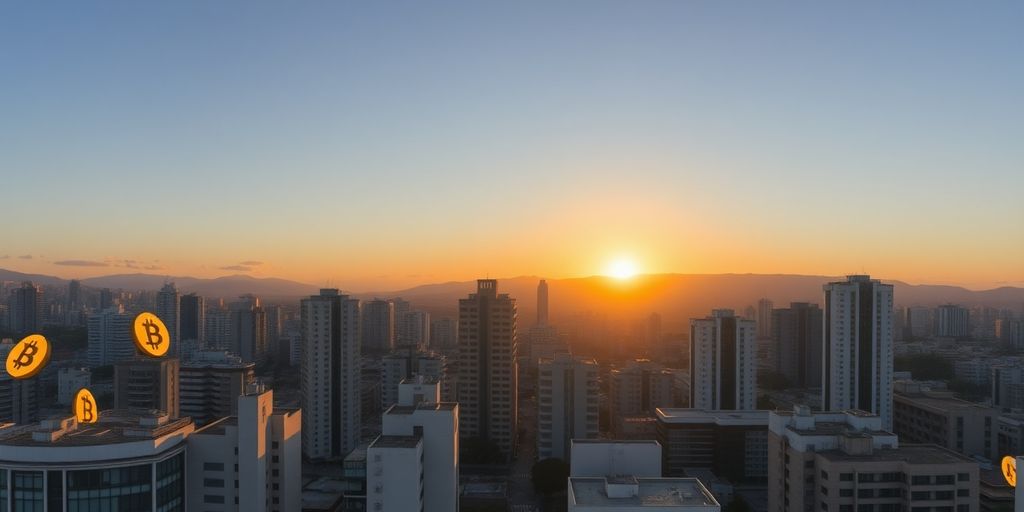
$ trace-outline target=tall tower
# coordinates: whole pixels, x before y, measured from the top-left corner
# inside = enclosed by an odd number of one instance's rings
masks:
[[[169,350],[168,356],[178,355],[180,348],[180,297],[174,283],[166,283],[157,294],[156,303],[156,314],[164,323],[168,329],[171,342],[171,346]]]
[[[793,386],[803,388],[815,388],[821,386],[822,362],[822,311],[816,304],[800,303],[791,303],[789,308],[774,309],[772,322],[773,332],[772,338],[776,357],[776,371],[787,378]]]
[[[884,284],[865,275],[850,275],[845,282],[835,282],[824,285],[824,343],[822,387],[824,409],[831,411],[859,409],[877,414],[882,418],[883,428],[892,429],[893,353],[893,286]]]
[[[380,299],[374,299],[363,304],[362,313],[362,351],[370,353],[386,353],[395,347],[395,327],[394,304],[388,300]]]
[[[180,307],[179,336],[183,341],[188,340],[198,341],[201,347],[205,342],[206,310],[204,297],[192,293],[180,297]]]
[[[10,319],[9,325],[16,334],[27,334],[41,330],[43,325],[43,293],[42,288],[35,285],[31,282],[25,281],[21,287],[12,291],[9,311]]]
[[[477,292],[459,301],[459,365],[457,385],[457,396],[461,411],[460,432],[463,439],[477,439],[485,443],[495,443],[507,461],[511,458],[517,432],[517,396],[518,368],[516,354],[516,327],[517,313],[515,301],[506,294],[497,294],[497,280],[478,280]]]
[[[691,319],[691,336],[690,407],[698,409],[721,410],[753,410],[756,404],[756,322],[737,318],[732,309],[713,310],[712,316],[701,319]]]
[[[258,298],[251,294],[239,297],[239,301],[232,303],[230,307],[230,327],[232,338],[232,351],[241,357],[244,362],[261,362],[265,359],[267,350],[266,322],[265,313]]]
[[[757,316],[757,338],[768,338],[772,335],[773,301],[767,298],[763,298],[758,301]]]
[[[320,294],[301,301],[301,326],[302,340],[301,383],[303,416],[302,449],[307,458],[317,460],[342,458],[359,443],[361,419],[360,378],[360,304],[358,300],[339,293],[337,289],[321,289]]]
[[[545,280],[541,279],[538,285],[537,292],[537,325],[543,326],[548,324],[548,310],[549,306],[548,295],[548,286]]]

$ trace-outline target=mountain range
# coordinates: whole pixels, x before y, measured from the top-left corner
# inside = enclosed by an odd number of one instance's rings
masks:
[[[845,279],[839,276],[773,275],[757,274],[648,274],[622,280],[601,276],[559,279],[548,279],[552,320],[584,312],[603,314],[610,318],[637,319],[658,311],[669,322],[682,322],[688,318],[707,315],[714,308],[732,308],[739,311],[765,297],[772,299],[777,307],[784,307],[790,302],[821,303],[823,283]],[[131,290],[156,290],[166,282],[174,282],[182,293],[197,293],[206,297],[230,299],[246,293],[253,293],[269,301],[296,302],[301,297],[317,293],[318,286],[282,279],[232,275],[215,278],[173,277],[141,273],[113,275],[81,279],[82,284],[89,287]],[[1008,308],[1020,313],[1024,307],[1024,288],[1006,287],[977,291],[955,286],[933,285],[914,285],[898,281],[884,281],[894,285],[897,306],[931,306],[947,303]],[[352,294],[358,298],[400,297],[435,315],[452,316],[457,313],[457,301],[475,290],[475,280],[421,285],[409,289]],[[537,276],[522,276],[499,280],[499,293],[507,293],[517,299],[522,326],[532,325],[535,312]],[[66,286],[67,280],[52,276],[27,274],[0,269],[0,281],[31,281],[48,286]]]

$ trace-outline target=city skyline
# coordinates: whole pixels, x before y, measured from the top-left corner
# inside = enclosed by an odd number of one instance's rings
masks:
[[[599,2],[526,8],[458,3],[404,6],[321,4],[300,10],[271,5],[216,4],[69,6],[56,10],[28,3],[3,7],[3,42],[20,50],[0,56],[7,73],[0,133],[8,211],[36,211],[5,225],[0,268],[73,277],[136,271],[205,277],[234,273],[340,283],[355,289],[396,289],[419,283],[519,275],[567,277],[608,273],[616,260],[632,261],[637,272],[870,274],[909,282],[960,284],[982,289],[1024,283],[1020,261],[1024,239],[1012,236],[1024,223],[1020,161],[1022,71],[1012,63],[1020,51],[1021,5],[804,5],[794,6]]]

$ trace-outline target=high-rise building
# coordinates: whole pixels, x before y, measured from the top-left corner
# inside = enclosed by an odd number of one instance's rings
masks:
[[[265,314],[258,297],[251,295],[244,295],[230,305],[232,351],[239,356],[246,362],[261,362],[265,360],[267,353],[266,322]]]
[[[456,320],[451,318],[439,318],[431,321],[430,328],[430,347],[435,350],[447,351],[452,350],[457,348],[458,334],[458,325]]]
[[[166,283],[156,295],[155,314],[163,321],[169,332],[171,343],[168,354],[172,356],[180,354],[180,295],[174,283]]]
[[[553,359],[543,359],[539,364],[538,419],[537,449],[539,459],[556,458],[569,462],[571,441],[575,439],[596,439],[599,433],[599,400],[598,367],[596,361],[573,357],[568,354],[559,354]]]
[[[375,299],[362,304],[362,350],[366,353],[386,353],[395,347],[394,340],[394,303],[383,299]]]
[[[273,392],[256,383],[251,383],[239,399],[237,414],[216,420],[188,436],[187,481],[189,511],[214,510],[232,512],[264,511],[269,512],[287,512],[301,510],[301,451],[302,411],[293,409],[274,409]]]
[[[302,435],[303,452],[307,458],[316,460],[329,459],[340,459],[359,444],[361,422],[360,301],[341,294],[335,289],[322,289],[319,294],[303,300],[301,304],[302,361],[301,366],[302,407],[305,420]]]
[[[906,326],[907,334],[913,338],[925,338],[931,336],[933,325],[933,309],[926,307],[907,307],[905,313],[907,326]]]
[[[950,304],[938,306],[935,311],[935,335],[941,337],[954,337],[958,338],[970,336],[970,310],[961,306]]]
[[[429,313],[422,311],[407,311],[396,317],[397,329],[396,346],[401,347],[417,349],[426,349],[430,344],[430,317]]]
[[[117,363],[114,368],[114,400],[116,409],[151,409],[161,411],[173,418],[180,418],[179,379],[179,362],[177,358],[140,359]]]
[[[673,391],[675,378],[672,372],[655,363],[645,359],[629,361],[625,368],[613,369],[610,374],[609,409],[612,422],[611,429],[619,438],[624,434],[628,423],[636,418],[644,417],[653,428],[655,411],[659,408],[675,407],[676,403]]]
[[[79,423],[73,416],[51,418],[32,425],[0,425],[0,509],[14,511],[56,511],[119,510],[186,511],[185,497],[198,495],[186,491],[185,440],[195,428],[189,418],[174,419],[164,415],[131,411],[106,410],[101,412],[97,423]],[[189,498],[189,505],[203,502]]]
[[[882,420],[882,428],[892,429],[893,349],[893,285],[884,284],[865,275],[852,275],[844,282],[835,282],[824,285],[824,344],[822,388],[823,388],[823,409],[836,411],[858,409],[878,414]]]
[[[751,410],[755,408],[757,371],[756,360],[756,328],[755,323],[735,317],[731,309],[713,310],[712,316],[701,319],[692,319],[690,335],[691,344],[690,353],[691,370],[690,406],[694,408],[716,410]]]
[[[367,510],[402,512],[415,510],[440,511],[454,511],[459,509],[459,405],[454,403],[440,403],[436,401],[439,392],[436,384],[433,388],[433,398],[416,402],[417,397],[422,397],[424,393],[402,388],[399,394],[405,399],[389,408],[382,416],[382,434],[367,448]],[[420,381],[402,383],[404,388],[424,387]]]
[[[10,377],[5,371],[0,373],[0,424],[7,422],[22,424],[38,421],[40,384],[37,378],[20,380]],[[5,361],[14,346],[13,340],[6,339],[0,342],[0,361]]]
[[[104,288],[100,290],[99,297],[99,303],[97,309],[98,311],[102,311],[112,307],[115,305],[114,297],[114,293],[108,288]]]
[[[516,354],[516,328],[517,312],[515,300],[506,294],[497,294],[497,280],[479,279],[476,292],[459,301],[459,360],[457,384],[457,396],[461,412],[460,432],[464,439],[477,439],[486,443],[494,443],[506,459],[511,459],[518,428],[518,364]]]
[[[118,304],[89,317],[87,323],[87,340],[88,344],[87,355],[89,366],[93,367],[109,365],[132,359],[137,352],[132,338],[131,329],[132,316],[124,313]]]
[[[79,280],[73,279],[69,282],[67,299],[65,303],[65,323],[69,325],[81,325],[81,315],[83,307],[81,293],[81,284]]]
[[[1008,318],[1005,318],[996,320],[995,329],[995,334],[997,339],[1007,346],[1012,347],[1018,350],[1024,349],[1024,320]]]
[[[771,337],[773,330],[772,324],[773,316],[773,311],[774,305],[772,300],[765,298],[763,298],[758,301],[757,313],[757,338],[767,338]]]
[[[234,340],[232,329],[232,314],[231,310],[219,306],[207,309],[205,317],[205,348],[209,349],[235,352],[233,345]]]
[[[217,419],[238,414],[238,400],[245,392],[246,386],[255,380],[255,363],[245,363],[240,358],[226,352],[214,351],[198,351],[182,362],[179,372],[179,385],[180,415],[192,417],[198,427]]]
[[[192,293],[180,296],[180,334],[179,336],[182,341],[190,340],[198,342],[199,346],[204,346],[206,341],[205,335],[206,323],[206,307],[204,297]]]
[[[10,319],[8,323],[11,330],[20,335],[38,332],[42,329],[44,322],[44,304],[42,288],[33,284],[32,282],[26,281],[20,287],[13,290],[10,297],[9,308]]]
[[[879,416],[859,411],[811,413],[807,407],[797,406],[794,412],[773,411],[769,413],[769,455],[768,512],[844,511],[865,510],[867,506],[876,511],[899,511],[938,510],[964,512],[979,512],[979,464],[963,455],[935,445],[901,444],[896,436],[887,430]]]
[[[281,305],[266,305],[263,307],[265,316],[266,328],[266,338],[267,352],[270,359],[279,359],[281,355],[281,351],[280,344],[283,333],[283,325],[284,317]]]
[[[822,329],[823,319],[822,310],[815,304],[795,302],[785,309],[774,309],[772,324],[773,332],[772,336],[776,358],[776,372],[784,376],[793,387],[806,388],[816,388],[821,386],[822,364]]]
[[[545,280],[541,279],[538,285],[537,292],[537,320],[536,324],[542,326],[548,324],[549,304],[548,286]]]

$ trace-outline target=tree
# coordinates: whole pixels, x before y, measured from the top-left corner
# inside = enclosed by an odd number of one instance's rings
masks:
[[[536,492],[549,496],[554,493],[566,490],[570,469],[569,465],[563,460],[556,458],[548,458],[540,461],[534,464],[531,471],[531,475],[534,488]]]
[[[470,438],[460,442],[460,463],[465,464],[502,464],[506,462],[500,448],[495,441],[488,439],[474,438]]]
[[[733,499],[729,503],[729,504],[721,510],[724,512],[751,512],[752,510],[750,506],[741,495],[735,494]]]

